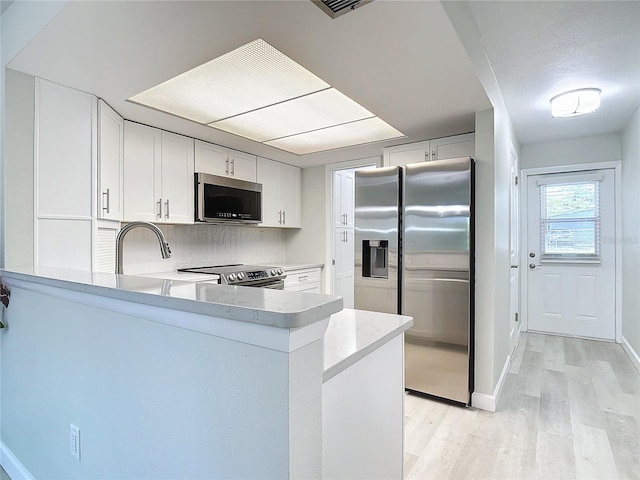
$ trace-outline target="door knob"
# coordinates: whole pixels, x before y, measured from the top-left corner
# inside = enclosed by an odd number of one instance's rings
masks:
[[[534,269],[538,266],[534,263],[530,263],[529,266],[530,269]]]
[[[535,258],[535,254],[534,252],[530,252],[529,254],[530,258]]]

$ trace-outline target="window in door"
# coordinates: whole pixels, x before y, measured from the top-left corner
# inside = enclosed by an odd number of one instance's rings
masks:
[[[600,238],[599,189],[600,179],[594,178],[587,181],[564,183],[545,183],[539,184],[540,189],[541,213],[540,237],[541,249],[541,261],[547,260],[600,261]]]

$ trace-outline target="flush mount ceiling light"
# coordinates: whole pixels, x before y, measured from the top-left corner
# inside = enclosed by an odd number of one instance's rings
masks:
[[[403,134],[261,39],[258,39],[130,98],[129,101],[165,112],[300,155],[344,147],[402,137]],[[357,132],[350,136],[333,137],[330,133],[348,131]],[[365,125],[376,125],[370,131]]]
[[[588,88],[570,91],[560,94],[554,97],[550,100],[552,117],[567,117],[576,116],[588,113],[593,113],[600,105],[600,89],[594,88]]]

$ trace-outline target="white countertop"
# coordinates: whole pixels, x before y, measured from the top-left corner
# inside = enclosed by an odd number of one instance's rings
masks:
[[[341,310],[343,303],[341,297],[335,296],[269,289],[231,286],[138,276],[111,274],[41,267],[37,268],[27,267],[21,269],[1,270],[1,274],[6,283],[11,283],[11,279],[51,287],[151,306],[282,328],[295,328],[312,324]]]
[[[325,382],[389,341],[409,328],[413,325],[413,317],[351,309],[345,309],[332,315],[324,339],[324,363],[323,382]]]
[[[219,275],[215,275],[189,272],[180,272],[173,270],[169,271],[140,274],[136,274],[136,276],[171,280],[175,280],[191,282],[206,282],[204,281],[217,282],[219,279]]]

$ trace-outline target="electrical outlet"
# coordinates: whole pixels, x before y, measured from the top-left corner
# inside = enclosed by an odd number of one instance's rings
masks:
[[[79,428],[70,423],[70,453],[80,462],[80,432]]]

